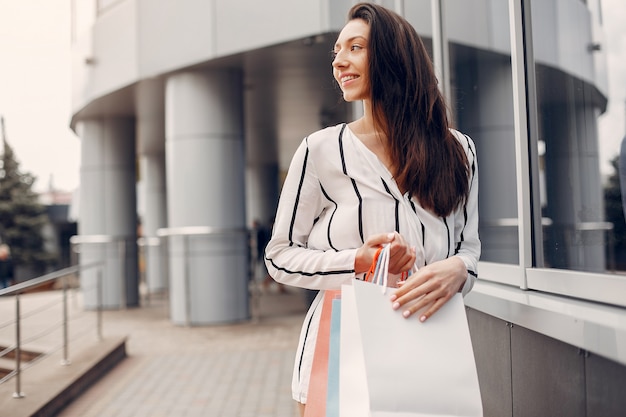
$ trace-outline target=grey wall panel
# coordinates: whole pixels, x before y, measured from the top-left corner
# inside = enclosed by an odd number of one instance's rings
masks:
[[[511,330],[512,382],[513,390],[513,416],[520,417],[556,416],[579,417],[585,417],[584,357],[579,353],[579,349],[575,347],[518,326],[514,326]]]
[[[86,80],[85,92],[92,95],[86,99],[104,95],[137,81],[139,77],[138,47],[136,30],[137,26],[137,13],[135,0],[128,0],[121,3],[110,11],[97,19],[93,28],[92,47],[92,56],[84,57],[93,59],[93,64],[83,66],[83,70],[88,71],[89,75]]]
[[[600,416],[605,417],[623,417],[626,413],[626,367],[604,358],[591,354],[585,361],[587,400],[587,416],[590,417]]]
[[[326,18],[322,16],[323,7],[320,0],[305,1],[275,0],[235,2],[231,0],[214,0],[216,17],[214,31],[216,38],[216,56],[224,56],[276,44],[325,32],[328,28],[322,28],[323,23],[328,23]]]
[[[215,56],[215,46],[216,40],[214,6],[212,1],[200,0],[157,1],[149,0],[137,0],[138,20],[137,28],[139,69],[142,77],[148,77],[197,63],[211,57]]]
[[[510,336],[509,328],[504,321],[476,310],[468,309],[467,314],[476,362],[483,405],[484,417],[508,417],[512,416]]]

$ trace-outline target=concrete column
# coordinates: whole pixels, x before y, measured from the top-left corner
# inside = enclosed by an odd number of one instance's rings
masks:
[[[202,72],[188,72],[171,76],[166,82],[166,166],[169,243],[171,318],[175,324],[199,325],[240,321],[249,318],[248,293],[248,238],[245,226],[245,204],[242,76],[238,71],[213,70]]]
[[[118,308],[128,306],[137,306],[139,302],[136,235],[135,146],[135,124],[132,118],[107,118],[81,121],[77,131],[82,140],[81,153],[79,235],[86,242],[80,244],[80,264],[85,265],[95,261],[103,261],[102,278],[102,302],[104,308]],[[96,308],[98,304],[98,271],[91,269],[81,272],[81,283],[84,293],[86,307],[90,309]]]
[[[278,158],[277,143],[278,134],[275,83],[265,79],[256,79],[251,83],[250,87],[246,89],[245,96],[246,133],[245,137],[246,161],[246,219],[249,226],[256,220],[267,226],[275,214],[279,192]]]
[[[157,230],[167,227],[166,185],[165,162],[165,96],[164,87],[161,81],[152,80],[142,82],[137,88],[137,135],[140,173],[139,200],[140,212],[142,223],[144,271],[148,294],[162,291],[168,288],[167,275],[167,257],[163,255],[163,249],[157,236]]]

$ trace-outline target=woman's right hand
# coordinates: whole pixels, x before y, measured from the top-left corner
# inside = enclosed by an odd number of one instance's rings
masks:
[[[366,241],[357,251],[355,258],[355,273],[358,274],[368,271],[372,263],[377,250],[385,244],[390,244],[389,274],[398,274],[410,270],[414,265],[416,258],[415,248],[409,246],[402,236],[396,232],[392,233],[384,233],[372,235]]]

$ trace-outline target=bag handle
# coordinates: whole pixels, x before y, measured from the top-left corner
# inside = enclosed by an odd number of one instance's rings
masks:
[[[376,251],[369,269],[366,275],[364,280],[368,282],[372,282],[375,273],[378,260],[382,249],[383,249],[381,245]]]
[[[390,244],[386,244],[378,248],[373,258],[372,263],[366,275],[364,280],[381,286],[383,290],[383,294],[385,294],[388,283],[390,248]],[[402,272],[400,280],[404,282],[416,269],[414,265],[411,270]]]
[[[377,252],[378,256],[375,256],[374,264],[375,261],[375,266],[374,271],[371,282],[376,285],[381,286],[382,293],[385,294],[387,288],[390,251],[390,245],[385,243]]]

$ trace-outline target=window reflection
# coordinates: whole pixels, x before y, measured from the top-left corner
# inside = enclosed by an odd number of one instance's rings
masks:
[[[544,220],[542,229],[545,267],[592,272],[604,272],[615,268],[615,224],[607,218],[604,187],[605,183],[601,175],[598,130],[598,117],[606,110],[607,100],[602,90],[602,69],[596,71],[597,61],[595,54],[602,52],[588,46],[596,44],[593,37],[594,16],[583,2],[560,3],[535,0],[532,4],[532,16],[537,92],[540,171],[541,207]]]
[[[515,138],[513,108],[513,97],[508,8],[507,1],[478,3],[461,0],[445,1],[444,19],[449,38],[451,85],[451,107],[454,112],[453,117],[459,129],[473,138],[477,148],[480,176],[479,194],[480,232],[482,247],[481,261],[515,264],[519,263],[518,222],[515,163]]]

